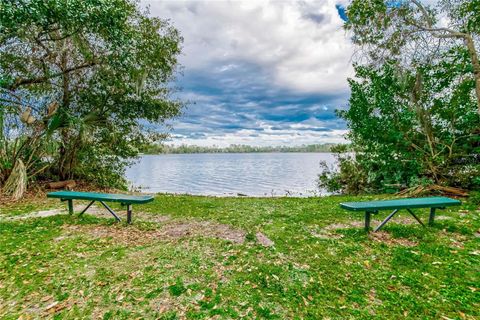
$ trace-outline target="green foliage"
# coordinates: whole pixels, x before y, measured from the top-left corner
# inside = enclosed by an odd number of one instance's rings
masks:
[[[165,21],[148,16],[148,12],[142,12],[134,0],[52,0],[12,1],[0,0],[0,66],[1,102],[11,108],[10,116],[19,118],[29,109],[29,122],[23,120],[21,135],[31,137],[33,131],[36,138],[55,143],[56,147],[48,156],[54,159],[48,169],[50,176],[62,179],[78,178],[116,185],[123,183],[119,178],[126,158],[135,155],[134,149],[150,139],[157,139],[159,135],[146,129],[149,123],[160,123],[179,114],[182,104],[170,98],[171,90],[168,85],[175,75],[181,40],[179,33]],[[3,131],[16,131],[13,126],[4,126]],[[114,168],[111,178],[105,177],[109,168]]]
[[[276,147],[270,146],[260,146],[238,145],[234,144],[224,148],[215,146],[207,147],[192,145],[169,146],[169,145],[154,143],[148,143],[140,147],[140,152],[148,154],[173,154],[196,153],[251,153],[274,152],[329,152],[334,145],[335,144],[318,144],[295,146],[280,146]]]
[[[408,1],[393,4],[379,0],[352,1],[348,9],[349,20],[346,24],[346,29],[352,32],[353,39],[366,59],[361,59],[354,65],[356,77],[349,80],[351,90],[350,109],[338,111],[338,115],[346,121],[349,129],[348,138],[351,142],[351,150],[336,150],[339,161],[338,170],[325,170],[320,179],[319,185],[330,190],[350,193],[371,192],[385,192],[412,186],[436,184],[472,189],[480,189],[480,133],[479,98],[475,91],[479,84],[476,78],[474,52],[455,40],[445,42],[455,31],[425,30],[435,28],[437,11]],[[439,10],[459,23],[455,27],[467,26],[458,14],[458,10],[473,9],[466,1],[451,2],[446,0]],[[470,35],[460,34],[457,39]]]
[[[479,206],[480,204],[480,192],[476,191],[478,192],[472,192],[469,196],[469,202],[475,205]]]
[[[391,185],[408,186],[435,183],[471,189],[479,188],[480,165],[476,157],[480,149],[480,138],[477,131],[480,124],[480,118],[476,110],[475,102],[471,94],[473,84],[471,80],[462,79],[465,64],[461,57],[461,52],[451,51],[439,63],[420,67],[414,71],[400,73],[395,63],[388,63],[378,70],[372,67],[356,66],[357,80],[350,80],[351,91],[350,108],[339,112],[339,116],[346,120],[350,130],[347,136],[351,141],[352,154],[346,150],[335,150],[339,158],[339,172],[324,171],[319,184],[331,190],[342,191],[350,193],[384,191]],[[411,100],[414,94],[417,100]]]
[[[187,289],[184,284],[181,278],[177,278],[174,285],[169,286],[169,290],[170,294],[176,297],[180,296],[181,295],[187,291]]]
[[[345,145],[340,145],[332,149],[332,152],[335,153],[338,168],[333,169],[328,166],[326,162],[321,162],[320,164],[322,172],[319,176],[319,187],[328,191],[329,192],[337,192],[341,190],[347,194],[358,194],[369,190],[370,185],[367,185],[367,174],[353,156],[352,150]]]

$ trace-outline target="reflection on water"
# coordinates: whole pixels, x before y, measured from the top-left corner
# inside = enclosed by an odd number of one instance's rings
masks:
[[[326,161],[330,164],[334,164],[334,156],[329,153],[243,153],[241,154],[185,154],[147,155],[140,157],[139,161],[127,170],[126,176],[133,186],[145,192],[159,192],[204,195],[232,195],[243,194],[251,196],[277,196],[281,195],[304,196],[318,195],[324,193],[317,189],[317,177],[321,170],[319,166],[319,161]]]

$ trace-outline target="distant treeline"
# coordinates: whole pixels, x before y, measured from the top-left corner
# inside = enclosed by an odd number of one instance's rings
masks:
[[[147,154],[176,154],[199,153],[257,153],[280,152],[330,152],[331,148],[336,144],[317,144],[294,146],[259,146],[241,145],[233,144],[228,147],[223,147],[213,146],[209,147],[192,145],[186,145],[174,146],[159,144],[150,144],[142,147],[140,152]]]

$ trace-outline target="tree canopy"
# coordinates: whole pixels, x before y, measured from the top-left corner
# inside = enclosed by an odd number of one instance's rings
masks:
[[[183,104],[171,98],[172,88],[169,84],[177,72],[177,58],[181,50],[181,35],[166,21],[151,17],[139,8],[134,0],[20,0],[12,1],[0,0],[0,102],[3,107],[2,114],[0,144],[2,163],[0,181],[7,179],[17,159],[23,159],[30,171],[30,178],[37,178],[42,174],[49,178],[64,179],[78,177],[94,180],[103,184],[121,185],[125,160],[137,154],[136,146],[155,134],[144,125],[150,123],[162,123],[167,119],[178,115]]]
[[[351,91],[349,109],[338,111],[338,115],[346,121],[349,131],[347,137],[351,142],[351,148],[338,147],[339,171],[326,170],[320,177],[320,185],[331,190],[352,193],[384,191],[393,188],[401,188],[432,184],[472,189],[480,189],[480,117],[478,111],[478,80],[475,68],[475,58],[468,43],[471,39],[475,51],[478,38],[478,1],[444,1],[436,8],[425,7],[417,1],[396,2],[375,0],[358,1],[354,0],[347,9],[348,20],[346,27],[358,49],[355,61],[355,78],[349,80]],[[446,28],[439,25],[439,19],[447,19]],[[463,35],[454,36],[457,32]]]

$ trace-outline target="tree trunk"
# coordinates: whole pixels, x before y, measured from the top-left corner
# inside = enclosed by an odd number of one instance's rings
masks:
[[[425,136],[427,141],[430,154],[425,156],[424,159],[431,172],[436,183],[440,182],[437,172],[437,167],[435,163],[435,139],[432,128],[432,120],[429,111],[424,108],[421,104],[421,99],[423,88],[423,80],[421,70],[417,69],[415,83],[412,89],[411,100],[415,108],[420,125],[423,132]]]
[[[473,39],[471,35],[466,35],[465,38],[465,42],[468,49],[469,55],[470,55],[473,67],[473,72],[475,80],[475,89],[477,100],[477,105],[479,114],[480,112],[480,64],[478,55],[475,46]]]
[[[26,190],[27,186],[27,177],[26,168],[22,160],[17,159],[13,168],[2,190],[4,194],[9,195],[15,200],[22,198]]]

